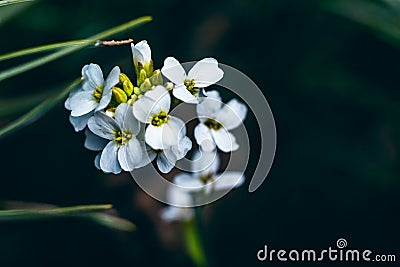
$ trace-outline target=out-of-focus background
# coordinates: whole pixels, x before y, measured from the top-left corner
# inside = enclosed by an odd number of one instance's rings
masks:
[[[247,193],[248,179],[245,185],[205,209],[205,246],[213,266],[286,266],[290,263],[259,263],[255,253],[265,245],[273,249],[320,249],[336,246],[337,238],[345,238],[350,248],[368,249],[381,254],[396,254],[399,261],[400,126],[400,31],[396,25],[400,18],[400,1],[316,1],[262,0],[182,1],[178,0],[142,1],[42,1],[2,8],[0,15],[0,54],[42,44],[84,38],[142,15],[154,16],[151,23],[116,37],[148,40],[152,48],[155,67],[161,67],[166,56],[174,56],[183,62],[211,56],[246,73],[263,91],[275,115],[278,137],[276,159],[266,182],[254,193]],[[177,224],[168,224],[161,221],[159,211],[163,205],[144,194],[129,175],[106,175],[95,169],[93,162],[95,154],[83,148],[84,134],[75,133],[68,121],[68,113],[61,103],[43,117],[24,129],[0,140],[0,200],[45,203],[60,206],[101,203],[112,203],[117,214],[135,223],[137,228],[134,232],[116,231],[83,219],[75,218],[11,222],[0,222],[0,266],[193,266],[183,248]],[[81,67],[88,62],[99,63],[107,73],[115,64],[133,75],[133,66],[129,46],[117,47],[88,48],[0,84],[0,109],[13,101],[17,104],[32,93],[56,91],[79,76]],[[245,176],[250,177],[257,161],[258,132],[250,130],[258,126],[250,113],[245,123],[250,132],[250,141],[254,150]],[[0,63],[1,70],[25,61],[29,57]],[[0,117],[0,124],[4,125],[17,115]]]

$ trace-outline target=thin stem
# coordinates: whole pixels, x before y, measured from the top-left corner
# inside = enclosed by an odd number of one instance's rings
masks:
[[[99,40],[104,39],[110,36],[127,30],[141,25],[142,24],[150,21],[153,19],[149,16],[144,16],[146,17],[141,17],[123,24],[100,33],[92,36],[87,39],[88,41],[81,44],[73,45],[75,46],[65,48],[53,53],[31,61],[17,66],[4,71],[0,72],[0,81],[4,80],[32,69],[57,59],[88,46],[94,44]]]
[[[62,42],[50,44],[43,45],[35,47],[25,49],[5,54],[1,55],[0,57],[0,61],[2,61],[13,58],[30,55],[31,54],[39,53],[53,50],[61,48],[68,46],[72,46],[87,43],[92,43],[92,41],[88,40],[71,40],[73,41]]]
[[[184,224],[184,234],[185,244],[189,255],[197,267],[207,267],[208,265],[202,238],[201,237],[201,233],[200,229],[201,223],[201,212],[200,214],[201,208],[196,206],[195,211],[195,218],[192,220]]]
[[[22,3],[26,2],[30,2],[34,0],[3,0],[5,1],[0,1],[0,7],[9,5],[14,4]]]

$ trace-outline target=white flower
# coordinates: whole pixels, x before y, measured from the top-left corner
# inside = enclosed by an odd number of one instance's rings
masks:
[[[139,63],[142,67],[152,64],[151,54],[151,50],[146,40],[142,40],[144,41],[141,41],[135,45],[132,42],[131,47],[132,53],[135,66],[138,66]]]
[[[218,66],[218,62],[213,58],[205,58],[195,64],[187,74],[179,61],[172,57],[167,57],[164,62],[164,65],[161,70],[162,74],[176,85],[173,91],[173,95],[177,98],[187,103],[199,103],[199,98],[203,93],[203,88],[207,87],[217,82],[222,79],[224,73]]]
[[[164,150],[172,146],[178,145],[181,139],[184,135],[182,131],[186,131],[184,122],[180,119],[170,115],[168,113],[170,109],[171,102],[171,98],[168,91],[162,86],[156,86],[154,89],[147,92],[133,104],[133,114],[138,120],[144,123],[149,124],[145,132],[145,142],[155,150]]]
[[[82,87],[78,90],[71,93],[64,106],[71,111],[71,116],[70,120],[76,130],[82,130],[86,125],[88,119],[93,112],[102,110],[106,108],[110,102],[112,95],[112,89],[119,81],[120,70],[118,66],[114,67],[106,80],[104,80],[101,68],[96,64],[91,64],[83,66],[82,70],[82,76],[83,82]]]
[[[102,138],[110,141],[107,144],[104,148],[99,159],[99,165],[100,169],[107,173],[112,173],[117,174],[121,172],[121,169],[127,171],[131,171],[136,168],[143,166],[142,162],[146,157],[144,149],[144,145],[136,138],[140,131],[140,124],[133,115],[132,111],[132,107],[125,103],[121,103],[117,108],[115,112],[115,120],[102,112],[97,112],[89,119],[88,124],[90,131]],[[99,144],[95,143],[95,147]]]
[[[247,113],[247,107],[235,99],[230,100],[227,104],[222,105],[221,99],[219,93],[216,91],[210,91],[202,103],[198,104],[196,108],[200,124],[197,125],[194,132],[196,141],[204,151],[211,151],[217,146],[222,152],[228,152],[237,150],[239,147],[233,134],[229,132],[229,131],[238,127],[243,121]]]
[[[176,176],[173,182],[176,186],[170,186],[167,190],[167,201],[176,205],[167,207],[161,213],[162,218],[167,221],[189,221],[193,216],[193,211],[192,207],[196,205],[196,198],[198,193],[202,192],[206,195],[216,191],[224,191],[241,186],[244,182],[245,178],[243,172],[226,171],[217,175],[217,171],[219,167],[220,160],[217,154],[212,152],[201,152],[197,151],[193,157],[192,168],[192,174],[183,173]]]

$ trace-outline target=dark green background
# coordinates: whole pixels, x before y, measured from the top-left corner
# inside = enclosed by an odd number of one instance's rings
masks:
[[[252,1],[248,0],[196,1],[113,1],[39,1],[0,26],[0,53],[47,43],[83,38],[143,15],[153,15],[154,22],[114,38],[147,39],[151,45],[156,68],[161,66],[166,56],[174,56],[183,62],[211,56],[246,73],[263,91],[275,116],[278,138],[276,158],[268,178],[259,190],[251,194],[246,191],[249,183],[210,206],[205,227],[207,251],[214,266],[285,266],[294,264],[258,262],[255,253],[266,244],[271,248],[298,249],[335,247],[336,240],[341,237],[346,238],[350,248],[369,249],[382,254],[399,254],[399,216],[400,80],[400,50],[396,41],[365,26],[332,12],[324,1]],[[68,219],[0,224],[0,266],[191,266],[178,241],[173,246],[163,243],[156,230],[160,223],[148,214],[155,214],[162,204],[146,199],[144,205],[139,205],[140,190],[128,174],[117,176],[105,175],[95,169],[92,162],[95,154],[83,148],[84,135],[75,133],[68,121],[68,113],[60,104],[42,118],[24,129],[0,141],[0,199],[48,203],[62,206],[79,204],[112,203],[120,216],[131,220],[138,226],[135,233],[116,232],[84,220]],[[1,98],[22,96],[34,92],[62,89],[64,85],[79,76],[81,67],[88,62],[99,63],[107,73],[116,64],[128,73],[134,73],[129,47],[86,49],[47,65],[1,83]],[[257,159],[258,132],[249,130],[253,151],[246,175],[250,178]],[[1,63],[1,69],[23,62],[26,58]],[[246,122],[248,129],[256,129],[256,122],[250,114]],[[363,1],[354,1],[360,4],[356,12],[363,12]],[[12,118],[0,119],[4,124]],[[382,21],[372,19],[377,25]]]

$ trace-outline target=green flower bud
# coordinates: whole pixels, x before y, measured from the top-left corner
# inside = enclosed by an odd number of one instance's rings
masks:
[[[141,69],[137,79],[137,85],[139,86],[144,82],[147,77],[147,74],[145,70],[143,69]]]
[[[141,93],[139,87],[134,87],[134,93],[135,95],[139,95]]]
[[[157,86],[157,85],[161,85],[163,84],[163,80],[161,72],[159,69],[158,69],[154,71],[152,76],[150,77],[150,81],[152,85]]]
[[[127,96],[125,92],[121,89],[117,87],[113,87],[112,92],[112,94],[115,100],[119,103],[126,103],[127,101]]]
[[[147,92],[147,91],[152,89],[152,85],[149,78],[145,79],[143,83],[142,83],[140,87],[140,91],[143,93]]]

